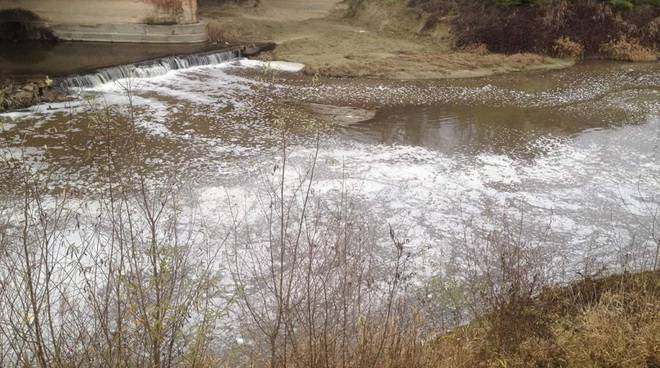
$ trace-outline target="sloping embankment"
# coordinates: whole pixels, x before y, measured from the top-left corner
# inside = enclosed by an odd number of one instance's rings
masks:
[[[301,8],[299,2],[283,0],[262,0],[257,8],[253,7],[207,5],[200,8],[200,16],[210,22],[211,26],[217,28],[223,39],[230,42],[272,41],[279,45],[269,57],[275,60],[283,60],[304,63],[308,74],[343,77],[361,77],[395,79],[430,79],[472,77],[527,70],[560,68],[572,65],[572,61],[555,59],[533,54],[518,54],[508,55],[466,50],[458,51],[451,49],[448,28],[441,24],[431,32],[423,31],[419,25],[423,23],[419,16],[403,4],[385,5],[372,2],[353,17],[347,17],[341,3],[331,7],[332,1],[313,0]]]

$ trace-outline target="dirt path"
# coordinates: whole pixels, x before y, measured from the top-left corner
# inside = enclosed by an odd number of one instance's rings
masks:
[[[236,6],[201,6],[199,15],[222,29],[227,40],[244,42],[271,41],[278,43],[278,48],[269,56],[273,59],[305,63],[307,73],[328,76],[367,77],[394,79],[431,79],[481,76],[513,71],[567,67],[569,62],[528,54],[508,55],[459,52],[452,51],[447,27],[438,27],[431,33],[420,34],[417,29],[421,28],[422,20],[403,6],[384,6],[367,8],[354,18],[346,19],[341,3],[335,0],[261,0],[258,7]]]
[[[335,0],[261,0],[257,14],[260,12],[262,13],[261,18],[284,22],[299,21],[322,18],[329,16],[332,11],[340,7],[340,2]],[[260,16],[256,15],[257,19]]]

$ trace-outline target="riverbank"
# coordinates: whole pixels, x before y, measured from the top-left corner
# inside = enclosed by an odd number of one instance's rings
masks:
[[[19,78],[21,79],[0,78],[0,113],[13,110],[25,108],[41,103],[56,103],[70,100],[66,95],[52,87],[52,80],[47,77],[43,78]]]
[[[469,367],[658,367],[660,363],[660,303],[660,272],[627,273],[595,279],[587,278],[562,287],[548,287],[535,297],[524,295],[525,289],[516,289],[500,300],[494,301],[489,313],[467,325],[440,336],[431,343],[419,347],[412,359],[394,366],[448,368]],[[515,280],[512,288],[521,286],[521,280]],[[416,348],[407,344],[404,350]]]
[[[272,41],[279,45],[272,53],[261,56],[267,59],[298,62],[306,64],[306,74],[335,77],[357,77],[407,80],[476,77],[517,71],[559,69],[573,65],[573,61],[552,58],[535,54],[523,53],[506,55],[491,53],[479,48],[458,50],[452,49],[448,27],[441,23],[430,29],[424,29],[425,20],[403,4],[367,8],[353,17],[346,17],[345,4],[330,0],[314,0],[303,3],[289,0],[262,0],[257,8],[235,5],[205,5],[200,7],[200,16],[209,22],[213,33],[223,42],[243,42]]]

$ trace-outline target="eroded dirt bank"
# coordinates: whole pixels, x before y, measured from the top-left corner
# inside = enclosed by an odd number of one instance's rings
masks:
[[[241,42],[270,41],[278,43],[278,48],[267,58],[305,63],[307,74],[343,77],[366,77],[396,79],[431,79],[485,76],[505,72],[541,69],[555,69],[572,65],[571,61],[554,59],[533,54],[517,54],[511,55],[451,50],[448,28],[440,25],[429,31],[421,32],[424,21],[402,5],[387,5],[367,8],[355,17],[347,18],[342,4],[336,0],[261,0],[258,6],[216,5],[200,7],[200,17],[210,22],[212,31],[225,42]]]

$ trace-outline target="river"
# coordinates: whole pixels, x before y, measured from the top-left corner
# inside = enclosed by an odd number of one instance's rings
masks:
[[[461,260],[455,246],[466,242],[466,228],[484,231],[509,223],[517,224],[528,243],[542,243],[555,250],[548,259],[563,278],[600,269],[647,268],[653,265],[660,234],[660,65],[587,62],[565,70],[510,74],[476,79],[433,81],[399,81],[316,78],[290,72],[291,65],[238,61],[154,73],[150,77],[121,79],[81,89],[71,102],[37,106],[28,110],[4,114],[0,139],[4,159],[24,160],[42,174],[54,196],[64,190],[75,193],[83,201],[92,200],[107,186],[108,142],[113,141],[112,168],[119,177],[144,176],[154,184],[174,179],[192,191],[190,199],[221,234],[239,221],[251,225],[253,238],[265,237],[263,193],[274,183],[286,155],[285,185],[290,191],[311,175],[309,170],[316,161],[311,190],[318,212],[330,216],[333,203],[348,197],[371,234],[386,244],[390,227],[405,240],[421,274],[433,274]],[[355,113],[375,111],[373,118],[348,125],[318,114],[318,104],[327,105],[343,122]],[[11,187],[12,172],[3,165],[2,180]]]

